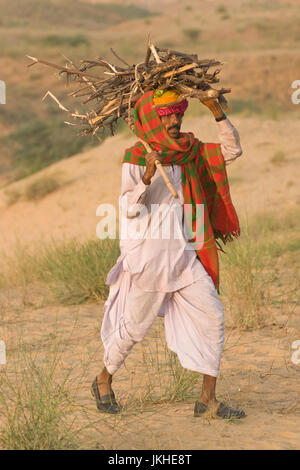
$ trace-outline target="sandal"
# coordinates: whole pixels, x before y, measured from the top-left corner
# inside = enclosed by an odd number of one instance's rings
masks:
[[[224,419],[236,418],[238,419],[242,418],[246,416],[245,412],[243,410],[235,409],[231,408],[224,403],[222,401],[219,405],[216,415]],[[207,411],[208,407],[208,406],[198,401],[195,402],[194,413],[194,417],[198,417],[202,415]]]
[[[111,394],[107,394],[102,396],[102,398],[100,395],[98,386],[97,377],[96,376],[92,384],[91,390],[92,394],[96,400],[97,408],[101,411],[106,412],[111,414],[115,414],[120,412],[120,407],[116,401],[115,396],[113,390]]]

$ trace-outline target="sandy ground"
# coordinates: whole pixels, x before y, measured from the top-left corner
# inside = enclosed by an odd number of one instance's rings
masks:
[[[126,449],[299,449],[300,420],[299,393],[299,366],[291,361],[293,341],[300,339],[300,323],[294,306],[286,304],[266,327],[255,331],[240,332],[231,329],[227,320],[226,343],[217,392],[219,398],[244,409],[248,415],[243,421],[227,422],[209,417],[194,419],[193,414],[194,397],[175,403],[159,402],[141,406],[139,396],[145,391],[148,366],[145,357],[145,348],[155,350],[155,338],[164,336],[162,320],[158,319],[144,342],[136,347],[124,366],[116,373],[114,381],[117,398],[126,406],[124,412],[116,417],[99,414],[90,393],[90,384],[102,365],[103,351],[99,336],[103,307],[102,303],[68,307],[57,305],[37,308],[20,303],[1,312],[0,321],[0,337],[6,340],[8,347],[8,357],[15,357],[15,338],[20,335],[31,352],[42,354],[49,339],[53,335],[63,340],[64,348],[62,359],[61,372],[70,371],[73,382],[77,384],[77,403],[83,406],[86,414],[78,416],[78,425],[93,422],[93,429],[83,432],[87,448]],[[57,174],[64,183],[60,189],[36,202],[21,200],[7,207],[4,189],[0,193],[0,242],[3,250],[10,252],[17,239],[29,244],[43,240],[74,237],[83,239],[96,237],[96,208],[101,202],[117,204],[121,169],[120,160],[125,148],[135,141],[135,137],[121,135],[106,140],[103,145],[60,162],[41,172],[14,184],[9,189],[17,189],[22,192],[28,184],[46,174]],[[244,153],[242,158],[228,167],[233,199],[241,215],[273,210],[284,211],[299,207],[300,201],[297,178],[300,162],[299,148],[296,143],[299,121],[269,121],[233,117],[232,121],[239,130]],[[210,117],[206,116],[200,119],[186,119],[183,130],[192,130],[203,141],[217,141],[217,128]],[[283,162],[275,164],[270,161],[279,150],[286,154]],[[9,370],[10,362],[0,370]],[[201,391],[199,383],[195,390]]]
[[[118,400],[126,409],[117,417],[100,413],[95,409],[94,400],[90,394],[90,386],[101,365],[103,349],[99,339],[99,327],[102,315],[102,304],[76,307],[47,307],[34,310],[28,308],[6,321],[1,322],[2,330],[8,344],[14,343],[17,331],[34,357],[44,354],[49,338],[55,336],[64,343],[60,371],[62,375],[70,373],[73,386],[76,390],[76,402],[85,412],[79,412],[75,427],[92,426],[82,433],[85,448],[126,449],[299,449],[299,391],[299,366],[291,363],[291,345],[299,331],[299,318],[273,325],[254,332],[238,332],[227,329],[227,338],[217,390],[218,399],[246,410],[247,418],[239,421],[226,421],[209,417],[193,418],[195,396],[180,402],[171,403],[165,402],[140,405],[140,396],[144,394],[147,387],[146,379],[150,365],[144,357],[146,350],[156,353],[157,333],[161,339],[164,335],[162,319],[158,319],[142,344],[137,345],[123,367],[114,376],[114,387]],[[10,347],[9,358],[13,361],[14,349]],[[200,391],[200,382],[194,392]]]

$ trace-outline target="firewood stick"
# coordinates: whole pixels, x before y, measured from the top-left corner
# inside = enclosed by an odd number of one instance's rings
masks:
[[[151,42],[149,39],[149,48],[150,48],[153,55],[157,63],[162,63],[162,61],[158,55],[158,54],[155,47]]]
[[[178,199],[178,194],[169,179],[160,161],[156,159],[155,163],[156,167],[160,173],[165,182],[165,183],[170,191],[174,198]],[[144,145],[147,152],[150,153],[152,152],[152,149],[150,145],[142,139],[141,138],[143,145]],[[134,132],[134,126],[130,126],[127,120],[126,121],[127,123],[133,132]]]
[[[178,195],[174,187],[170,181],[160,161],[156,159],[155,163],[156,167],[160,173],[165,182],[167,186],[174,198],[178,198]],[[148,153],[150,153],[153,151],[152,150],[149,144],[142,140],[143,144],[145,147]]]

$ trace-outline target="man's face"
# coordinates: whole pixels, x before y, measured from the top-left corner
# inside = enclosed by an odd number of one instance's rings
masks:
[[[164,128],[167,132],[169,136],[170,137],[174,139],[179,138],[180,134],[180,130],[182,121],[182,114],[180,113],[176,113],[178,114],[173,113],[165,116],[161,116],[161,120]]]

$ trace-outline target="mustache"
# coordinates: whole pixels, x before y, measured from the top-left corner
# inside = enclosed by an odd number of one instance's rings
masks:
[[[170,127],[167,129],[169,131],[173,129],[180,130],[180,125],[174,125]]]

